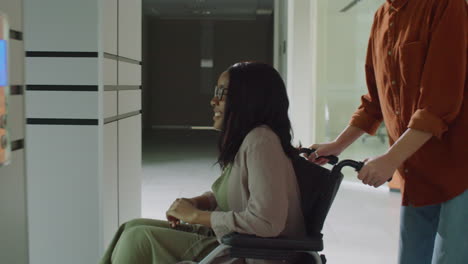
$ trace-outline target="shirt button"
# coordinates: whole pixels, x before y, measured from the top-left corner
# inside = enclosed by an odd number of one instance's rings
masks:
[[[407,173],[410,171],[407,169],[405,169],[404,172]]]
[[[391,83],[393,86],[396,85],[396,81],[392,81]]]
[[[397,110],[396,112],[395,110],[395,114],[398,115],[401,113]]]
[[[388,25],[391,27],[393,27],[394,23],[392,22]]]
[[[390,51],[389,50],[388,55],[392,55],[392,51]]]

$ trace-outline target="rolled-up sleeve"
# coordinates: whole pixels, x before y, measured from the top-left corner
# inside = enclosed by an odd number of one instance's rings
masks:
[[[378,93],[374,69],[373,62],[373,37],[371,33],[367,50],[366,62],[365,66],[366,82],[368,90],[367,94],[361,97],[361,104],[358,109],[353,115],[349,124],[352,126],[357,127],[363,130],[367,133],[373,135],[375,134],[377,130],[383,119],[379,98]],[[375,22],[373,27],[374,29]]]
[[[262,140],[259,142],[248,146],[246,150],[245,157],[248,173],[248,188],[250,195],[246,209],[240,212],[228,211],[230,212],[222,212],[216,211],[211,214],[211,225],[218,239],[229,233],[234,232],[245,234],[251,234],[262,237],[274,237],[279,235],[284,229],[287,218],[288,210],[288,199],[286,181],[285,176],[288,175],[286,170],[288,159],[284,156],[282,148],[278,141]]]
[[[417,109],[412,116],[408,126],[410,128],[428,132],[440,139],[447,130],[449,126],[457,116],[461,108],[463,100],[466,78],[467,56],[467,38],[468,34],[467,23],[467,9],[465,0],[443,0],[437,10],[436,15],[433,23],[431,36],[421,81],[420,94]]]

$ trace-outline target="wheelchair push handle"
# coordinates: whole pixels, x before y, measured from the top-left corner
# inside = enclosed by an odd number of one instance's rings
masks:
[[[332,172],[341,172],[341,170],[342,168],[347,166],[352,167],[357,171],[355,172],[359,172],[365,164],[366,163],[358,161],[350,160],[344,160],[342,161],[341,161],[336,165],[333,167]],[[392,181],[393,177],[391,177],[391,178],[386,181],[388,182]]]
[[[361,170],[365,163],[363,162],[351,160],[343,160],[334,166],[333,170],[336,171],[340,172],[343,167],[350,167],[354,168],[358,173]]]
[[[328,159],[328,163],[332,165],[333,165],[337,164],[339,160],[338,157],[331,155],[327,156],[319,156],[319,158],[323,158]],[[315,152],[316,150],[317,149],[302,148],[298,150],[300,151],[298,152],[303,153],[308,155],[308,156]]]

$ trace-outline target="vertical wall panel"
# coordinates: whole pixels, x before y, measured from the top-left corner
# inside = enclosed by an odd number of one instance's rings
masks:
[[[118,121],[118,139],[119,145],[118,149],[119,157],[119,211],[119,224],[135,218],[141,217],[141,188],[142,178],[141,164],[142,160],[141,145],[141,115],[126,118]]]
[[[4,167],[0,167],[0,263],[29,264],[28,245],[27,210],[26,193],[25,152],[23,148],[12,152],[10,164]],[[24,83],[24,49],[23,40],[9,39],[9,79],[10,85],[17,85],[22,86]],[[24,101],[22,95],[15,94],[10,97],[8,122],[10,127],[11,137],[13,141],[24,139]],[[23,32],[23,0],[0,0],[0,10],[8,16],[11,30]]]
[[[98,5],[99,1],[93,0],[66,1],[62,0],[25,0],[25,7],[24,11],[25,17],[25,43],[27,51],[35,51],[98,52],[98,26]]]
[[[23,41],[14,40],[10,40],[10,70],[9,74],[10,78],[10,85],[16,85],[23,84],[24,82],[24,50]]]
[[[141,216],[141,115],[106,124],[102,122],[104,118],[117,115],[118,91],[108,91],[119,85],[141,86],[140,65],[122,66],[122,82],[118,83],[118,62],[102,53],[117,55],[141,61],[141,0],[24,0],[26,8],[25,35],[27,51],[40,51],[63,52],[58,56],[36,52],[42,57],[35,57],[28,53],[26,81],[28,85],[56,85],[27,91],[28,102],[27,113],[30,117],[41,118],[47,122],[47,118],[65,118],[64,123],[85,124],[88,120],[99,121],[97,126],[79,125],[28,125],[27,141],[29,222],[30,264],[47,264],[64,263],[71,264],[96,263],[109,243],[120,222]],[[135,96],[128,97],[133,104],[140,108]],[[99,87],[98,91],[93,90],[93,86]]]
[[[98,119],[98,104],[99,100],[97,92],[67,91],[27,91],[26,103],[28,111],[26,116],[29,118],[55,118]]]
[[[28,264],[26,217],[25,184],[24,155],[24,150],[19,150],[12,153],[12,163],[5,167],[0,167],[0,208],[1,212],[0,221],[0,263]]]
[[[117,55],[117,0],[104,0],[103,3],[103,31],[102,29],[103,34],[104,52],[112,54]]]
[[[9,21],[11,29],[18,31],[22,31],[23,25],[22,7],[23,3],[22,0],[0,0],[0,10],[5,13],[9,16]]]
[[[119,85],[129,85],[140,86],[141,84],[141,67],[140,65],[119,61],[118,77],[118,81]]]
[[[59,264],[63,263],[72,264],[97,263],[99,258],[99,200],[98,149],[98,126],[50,125],[27,125],[27,149],[27,181],[30,253],[31,264]]]
[[[118,48],[118,55],[124,57],[136,60],[141,62],[141,58],[142,16],[142,0],[119,0],[119,4],[118,11],[119,9],[118,24],[118,39],[119,43]]]
[[[104,166],[102,198],[103,203],[104,243],[103,247],[107,248],[118,227],[118,158],[117,145],[118,141],[117,134],[117,122],[104,125]]]
[[[25,138],[24,137],[25,118],[24,113],[24,100],[22,95],[15,95],[10,97],[9,114],[9,121],[11,136],[11,140],[13,141],[17,140]]]
[[[141,90],[125,90],[123,91],[119,91],[118,102],[119,100],[118,114],[120,115],[125,114],[127,113],[141,110]]]
[[[117,91],[105,91],[104,94],[104,118],[107,118],[117,116]],[[106,137],[106,134],[104,134],[104,137]]]
[[[104,85],[117,85],[117,61],[112,59],[104,58],[103,69],[104,81]]]
[[[95,85],[99,84],[98,77],[98,58],[61,58],[39,57],[28,57],[26,60],[26,64],[28,71],[26,78],[26,83],[29,85]]]

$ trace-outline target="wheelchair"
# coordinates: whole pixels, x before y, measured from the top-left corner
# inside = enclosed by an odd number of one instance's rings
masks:
[[[299,239],[281,238],[283,237],[267,238],[257,237],[253,235],[234,233],[226,235],[221,239],[221,244],[202,260],[199,264],[208,264],[221,254],[228,250],[229,258],[238,258],[287,261],[290,263],[305,264],[326,264],[326,256],[318,253],[324,249],[322,231],[326,217],[337,193],[343,179],[342,168],[347,166],[352,167],[358,171],[363,167],[364,163],[351,160],[345,160],[338,162],[338,158],[334,156],[326,156],[330,164],[334,165],[331,170],[315,164],[311,163],[299,155],[292,161],[299,187],[301,199],[301,206],[307,233],[305,238]],[[311,149],[301,148],[299,153],[305,153],[309,155],[316,150]]]

